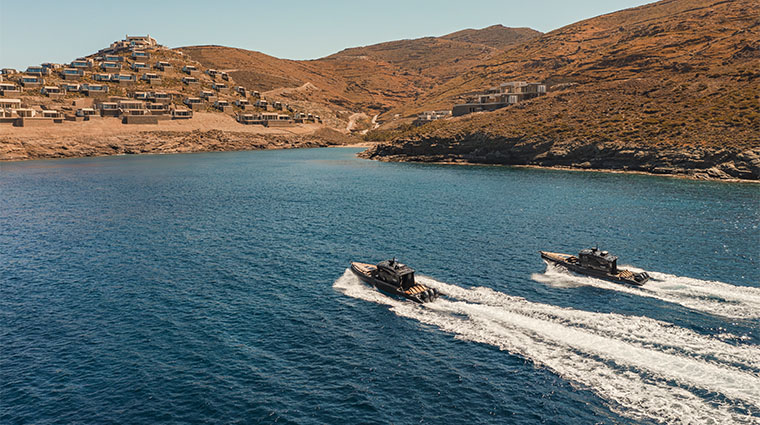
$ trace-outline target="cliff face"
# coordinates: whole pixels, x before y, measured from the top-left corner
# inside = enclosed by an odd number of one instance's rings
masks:
[[[528,165],[582,169],[630,171],[708,179],[737,179],[760,180],[760,147],[744,149],[728,147],[681,147],[670,145],[641,147],[633,147],[626,143],[611,141],[595,143],[572,143],[559,146],[552,143],[518,138],[503,138],[482,133],[448,138],[423,138],[376,145],[359,155],[364,158],[386,161],[404,161],[479,164]]]
[[[285,133],[253,133],[249,131],[209,130],[174,131],[161,130],[145,131],[135,131],[123,133],[75,135],[66,137],[46,136],[31,137],[27,135],[9,136],[0,136],[0,161],[8,161],[134,154],[158,154],[279,149],[324,147],[349,144],[357,140],[327,128],[323,128],[313,132],[301,134]]]
[[[760,29],[760,5],[755,1],[668,0],[583,21],[547,34],[509,51],[503,56],[426,94],[415,103],[390,112],[406,113],[455,102],[462,93],[509,80],[544,80],[550,87],[549,95],[497,111],[444,120],[410,130],[365,155],[377,159],[458,161],[515,164],[554,165],[683,174],[724,178],[758,179],[757,151],[760,146]]]

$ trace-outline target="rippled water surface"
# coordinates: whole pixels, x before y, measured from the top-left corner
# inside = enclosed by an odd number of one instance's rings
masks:
[[[379,163],[355,158],[356,149],[304,150],[124,157],[0,163],[0,423],[441,423],[611,424],[620,423],[760,423],[760,189],[759,185],[692,181],[646,176],[508,168]],[[448,296],[423,306],[390,298],[362,284],[346,270],[351,260],[374,262],[394,256],[417,268],[421,282],[438,288]],[[548,268],[536,251],[572,252],[596,244],[621,256],[621,263],[650,271],[652,279],[643,289],[621,286]]]

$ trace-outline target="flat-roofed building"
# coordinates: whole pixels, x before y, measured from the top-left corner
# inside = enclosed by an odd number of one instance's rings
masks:
[[[45,80],[42,77],[33,75],[23,75],[19,80],[20,84],[24,87],[38,87],[44,85]]]
[[[132,93],[131,97],[137,100],[147,101],[149,97],[149,93],[147,92],[142,91],[138,91],[133,93]]]
[[[76,116],[81,117],[88,117],[97,115],[97,110],[93,108],[78,108],[76,111]]]
[[[151,84],[160,83],[162,79],[161,80],[161,76],[156,73],[143,73],[140,79]]]
[[[168,105],[163,103],[147,103],[145,106],[148,111],[153,115],[164,115],[168,113],[169,112]]]
[[[150,95],[149,99],[154,102],[157,103],[167,104],[171,103],[172,99],[172,95],[170,93],[162,92],[151,92]]]
[[[145,51],[139,50],[136,50],[132,51],[131,56],[134,59],[146,59],[150,58],[150,53]]]
[[[70,67],[74,68],[87,69],[92,68],[94,65],[94,60],[85,58],[81,58],[71,62]]]
[[[123,56],[117,55],[106,55],[103,57],[103,61],[110,62],[123,62],[125,58]]]
[[[122,85],[128,85],[133,83],[137,80],[136,79],[134,74],[124,73],[121,73],[117,74],[112,74],[111,78],[111,82],[116,82]]]
[[[65,68],[60,71],[60,76],[65,80],[80,80],[85,75],[85,71],[80,68]]]
[[[72,93],[81,91],[80,90],[80,84],[76,83],[69,83],[63,82],[60,87],[63,90],[67,93]]]
[[[101,94],[106,94],[109,92],[109,88],[107,85],[99,84],[82,84],[80,87],[80,91],[88,96],[96,95]]]
[[[214,108],[219,110],[223,112],[232,112],[232,106],[228,101],[224,100],[218,100],[214,102]]]
[[[40,93],[48,97],[60,97],[64,95],[64,92],[60,87],[56,86],[44,86],[40,89]]]
[[[201,98],[205,99],[207,101],[211,102],[215,101],[217,97],[215,92],[214,91],[202,90],[199,94]]]
[[[21,87],[13,83],[8,83],[2,82],[0,85],[0,96],[4,96],[17,95],[21,93],[22,91]]]
[[[188,75],[196,75],[200,73],[200,72],[197,67],[190,65],[184,65],[181,71]]]
[[[44,76],[50,75],[50,69],[46,67],[40,66],[31,66],[27,68],[25,73],[29,75]]]
[[[126,35],[124,41],[132,47],[134,48],[145,47],[154,47],[158,45],[155,39],[148,35],[142,36],[134,36]]]
[[[62,113],[61,115],[60,111],[54,110],[43,110],[40,115],[44,118],[62,118]]]
[[[59,69],[63,68],[63,65],[55,63],[43,63],[40,65],[44,68],[45,68],[51,73],[56,70]]]
[[[164,61],[160,61],[156,62],[155,66],[156,70],[165,71],[174,67],[172,65],[170,62]]]
[[[451,116],[451,111],[447,110],[441,110],[437,111],[428,111],[418,114],[417,118],[413,121],[412,125],[419,126],[437,120],[443,119]]]
[[[537,82],[512,81],[500,84],[499,86],[491,87],[482,92],[478,92],[470,95],[464,103],[455,105],[452,109],[452,115],[456,117],[476,112],[497,110],[505,107],[541,96],[546,94],[546,88],[545,84]]]
[[[37,113],[35,109],[29,108],[17,108],[16,110],[15,108],[15,113],[18,117],[29,118],[35,117]]]
[[[173,110],[172,111],[172,119],[191,119],[193,116],[193,111],[188,109],[175,109]]]
[[[259,124],[263,124],[263,120],[262,120],[260,115],[256,114],[244,113],[240,113],[236,115],[236,121],[242,124],[249,125]]]
[[[234,90],[234,92],[244,97],[247,97],[247,90],[245,87],[241,86],[235,86],[233,90]]]
[[[92,78],[94,81],[105,82],[111,81],[112,77],[112,74],[104,73],[97,73],[92,75]]]
[[[150,67],[147,63],[141,62],[135,62],[131,64],[131,68],[136,71],[149,69]]]
[[[122,69],[122,64],[119,62],[103,61],[100,66],[102,70],[107,71],[118,71]]]
[[[2,108],[8,110],[15,110],[21,108],[21,103],[22,105],[21,99],[0,99],[0,108]]]
[[[193,77],[183,77],[182,80],[182,82],[186,85],[190,86],[191,85],[200,85],[200,81],[197,78]]]
[[[226,84],[222,83],[216,83],[216,82],[212,84],[212,89],[216,91],[224,93],[229,92],[229,88]]]
[[[100,102],[95,105],[97,110],[101,113],[99,114],[104,117],[109,116],[114,117],[118,117],[120,112],[119,110],[119,106],[117,102],[112,102]]]
[[[145,106],[145,102],[138,100],[120,100],[118,103],[118,107],[122,115],[144,115],[149,114]]]
[[[202,110],[204,105],[203,106],[203,101],[201,98],[197,97],[186,97],[183,101],[183,103],[193,110]]]

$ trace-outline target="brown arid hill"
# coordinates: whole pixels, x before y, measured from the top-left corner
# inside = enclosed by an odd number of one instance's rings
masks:
[[[515,45],[540,36],[541,32],[528,28],[507,28],[501,25],[495,25],[481,29],[467,29],[459,31],[440,37],[442,39],[475,44],[482,44],[500,50],[504,50]]]
[[[719,178],[760,179],[760,4],[755,0],[667,0],[586,20],[551,32],[513,49],[486,64],[435,88],[419,98],[386,113],[406,115],[450,105],[462,99],[462,94],[512,80],[539,80],[547,82],[550,90],[546,96],[496,111],[439,121],[403,132],[388,132],[396,139],[364,153],[374,159],[515,164],[629,170]]]
[[[377,114],[415,99],[424,93],[509,48],[539,36],[540,32],[523,28],[516,29],[495,26],[480,30],[467,30],[462,36],[456,33],[441,37],[427,37],[418,39],[395,41],[363,47],[350,48],[321,59],[304,61],[278,59],[259,52],[218,46],[192,46],[177,49],[205,66],[228,71],[235,81],[253,90],[276,93],[290,100],[298,100],[328,107],[335,111],[342,110],[359,113]]]

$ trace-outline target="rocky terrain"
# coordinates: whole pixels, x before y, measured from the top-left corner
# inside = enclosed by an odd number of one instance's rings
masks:
[[[66,138],[56,137],[13,137],[5,138],[0,145],[0,160],[18,160],[97,156],[131,154],[156,154],[277,149],[327,147],[347,144],[346,136],[328,129],[322,129],[313,133],[305,134],[279,133],[255,133],[242,131],[214,130],[173,131],[167,130],[144,130],[95,136],[91,135],[78,135]]]
[[[717,178],[760,179],[760,66],[760,4],[752,0],[721,1],[713,0],[667,0],[586,20],[551,32],[512,49],[489,62],[428,92],[417,100],[392,109],[389,113],[408,115],[420,110],[432,109],[462,100],[462,94],[506,80],[545,80],[549,88],[549,95],[499,110],[439,121],[417,128],[387,133],[392,140],[366,151],[364,157],[388,160],[513,164],[640,171]]]
[[[129,130],[90,123],[57,125],[53,134],[38,134],[30,129],[0,129],[0,160],[118,153],[220,150],[303,145],[309,136],[329,127],[344,136],[314,139],[317,145],[354,142],[346,134],[363,135],[365,140],[383,142],[362,154],[366,158],[397,161],[425,161],[545,166],[631,171],[723,179],[760,180],[760,4],[755,0],[666,0],[581,21],[545,34],[526,28],[508,28],[498,25],[478,30],[467,29],[444,36],[395,41],[347,49],[324,58],[306,61],[283,60],[252,51],[216,46],[194,46],[156,52],[152,58],[170,61],[175,67],[165,73],[161,88],[179,99],[209,87],[215,79],[201,73],[201,87],[183,86],[179,70],[185,63],[230,72],[230,84],[261,92],[261,97],[321,116],[324,125],[287,130],[251,129],[236,123],[230,114],[218,113],[208,104],[191,123],[160,123],[158,127]],[[409,124],[420,111],[447,109],[464,100],[469,94],[506,81],[543,81],[548,89],[547,95],[499,110],[440,120],[416,128]],[[25,103],[51,109],[73,102],[69,95],[56,101],[25,93]],[[112,95],[122,95],[146,85],[138,82],[133,88],[112,87]],[[220,95],[232,101],[236,94]]]
[[[512,47],[540,36],[540,32],[526,28],[509,28],[498,25],[479,30],[465,30],[440,37],[427,37],[418,39],[393,41],[369,46],[350,48],[321,59],[301,61],[279,59],[258,52],[219,46],[190,46],[176,49],[204,66],[228,71],[235,81],[253,90],[268,94],[277,94],[292,104],[302,102],[310,110],[329,109],[333,114],[361,112],[371,115],[378,114],[411,101],[430,90]],[[330,115],[322,110],[323,117]]]

